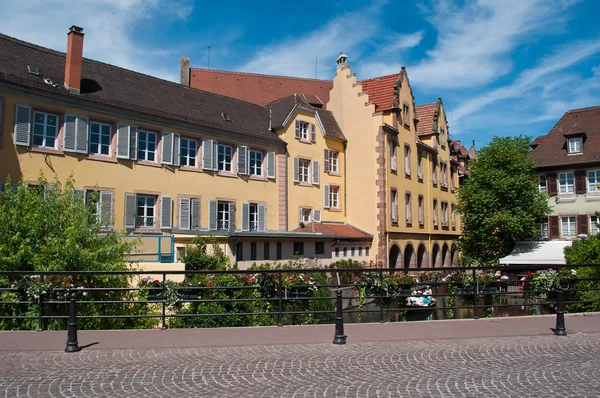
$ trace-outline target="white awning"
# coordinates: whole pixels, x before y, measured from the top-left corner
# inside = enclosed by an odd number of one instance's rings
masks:
[[[509,265],[514,265],[561,264],[566,264],[563,249],[568,246],[571,246],[572,241],[528,241],[526,242],[518,242],[510,255],[500,259],[500,264]]]

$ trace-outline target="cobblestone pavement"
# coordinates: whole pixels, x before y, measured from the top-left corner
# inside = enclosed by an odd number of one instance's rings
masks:
[[[121,397],[161,397],[167,395],[181,397],[494,397],[600,397],[600,333],[577,333],[566,337],[542,336],[413,341],[352,343],[342,346],[330,344],[253,346],[245,347],[112,350],[87,350],[71,354],[53,351],[37,352],[0,352],[0,396],[13,397],[96,397],[100,396]]]

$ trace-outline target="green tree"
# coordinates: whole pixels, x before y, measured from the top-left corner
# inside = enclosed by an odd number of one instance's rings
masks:
[[[546,195],[538,192],[537,183],[534,177],[534,162],[530,157],[530,138],[521,136],[515,137],[494,137],[488,146],[483,148],[478,157],[471,165],[471,174],[459,191],[458,210],[463,216],[463,232],[458,244],[467,263],[485,264],[496,263],[498,259],[509,254],[517,241],[535,235],[535,221],[549,212]]]
[[[569,292],[568,301],[588,301],[584,303],[568,304],[567,308],[569,312],[600,311],[600,272],[600,267],[581,267],[577,269],[577,279],[584,279],[577,281],[577,287],[578,291]],[[572,246],[565,247],[564,251],[566,263],[570,265],[585,265],[600,264],[600,234],[595,234],[582,239],[573,241]],[[595,213],[600,216],[600,213]]]

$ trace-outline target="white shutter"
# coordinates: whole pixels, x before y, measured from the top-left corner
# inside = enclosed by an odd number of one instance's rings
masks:
[[[313,209],[312,214],[313,212],[313,221],[316,223],[320,223],[321,221],[321,210],[319,209]]]
[[[230,202],[229,205],[229,231],[233,232],[236,228],[236,206],[235,202]]]
[[[295,138],[301,139],[301,134],[300,121],[296,120],[295,123]]]
[[[267,177],[271,179],[275,179],[276,167],[276,163],[275,165],[276,159],[275,152],[267,152]]]
[[[117,158],[129,159],[130,149],[130,129],[128,125],[119,124],[117,130]]]
[[[172,165],[173,163],[174,138],[174,133],[164,131],[162,134],[162,138],[161,142],[162,146],[161,157],[161,163],[163,164]]]
[[[330,171],[330,152],[328,149],[324,149],[324,171],[325,173],[329,173]]]
[[[303,208],[299,208],[298,221],[300,223],[304,222],[303,221]]]
[[[214,201],[209,201],[209,230],[217,230],[217,219],[218,213],[217,215],[218,205],[217,207],[218,202],[213,200]]]
[[[172,229],[172,198],[168,196],[161,196],[161,212],[160,221],[161,229]]]
[[[14,131],[14,142],[16,145],[29,146],[31,138],[31,107],[22,105],[16,105],[16,109]]]
[[[264,204],[258,204],[258,231],[265,231],[266,229],[266,205]]]
[[[112,227],[112,221],[113,213],[112,209],[113,203],[113,193],[110,191],[100,191],[100,226],[106,228]]]
[[[324,193],[324,208],[330,208],[329,198],[330,196],[330,185],[325,183],[323,191]]]
[[[293,182],[299,182],[299,158],[295,157],[293,161],[294,161],[293,168],[293,173],[294,171],[293,178]]]
[[[186,230],[190,230],[190,198],[181,197],[179,201],[179,229]]]
[[[129,126],[130,134],[130,149],[129,158],[132,160],[137,160],[137,136],[138,130],[137,126]]]
[[[202,143],[202,164],[203,169],[208,170],[213,170],[213,140],[203,140]]]
[[[191,229],[194,230],[199,230],[200,228],[200,222],[201,218],[200,216],[201,206],[200,199],[198,198],[192,198],[191,201],[190,217],[191,219]]]
[[[88,153],[88,127],[89,125],[87,117],[78,116],[76,119],[76,142],[75,151],[79,153]]]
[[[75,152],[76,148],[76,116],[67,114],[65,117],[63,137],[63,150],[67,152]]]
[[[249,155],[247,146],[238,146],[238,151],[237,149],[238,157],[238,163],[237,167],[239,175],[240,174],[245,175],[249,174],[248,171],[248,160]]]
[[[316,129],[315,124],[310,123],[311,134],[311,140],[312,142],[316,142]]]
[[[320,183],[319,178],[320,177],[319,162],[315,160],[313,160],[312,163],[312,183],[316,185],[317,185]]]
[[[180,166],[180,135],[178,134],[174,134],[173,141],[173,165],[176,166]]]
[[[125,228],[135,228],[136,224],[136,216],[135,212],[136,208],[136,197],[135,193],[125,193],[125,216],[124,218]]]
[[[249,210],[250,204],[248,203],[242,203],[242,231],[249,231]]]

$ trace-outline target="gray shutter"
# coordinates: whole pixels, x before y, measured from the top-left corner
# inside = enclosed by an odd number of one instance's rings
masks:
[[[190,215],[191,221],[191,229],[194,230],[199,230],[200,228],[200,222],[201,218],[200,215],[201,207],[201,203],[199,198],[192,198],[191,201]]]
[[[137,160],[137,134],[138,130],[137,126],[129,126],[130,134],[130,149],[129,158],[132,160]]]
[[[242,203],[242,231],[249,231],[249,208],[250,204],[248,203]]]
[[[136,222],[136,193],[125,193],[125,216],[124,218],[125,228],[135,228]]]
[[[313,221],[317,223],[320,223],[321,221],[321,210],[317,209],[313,209]]]
[[[76,117],[72,115],[67,114],[65,117],[63,143],[63,150],[69,152],[75,152],[76,148]]]
[[[295,157],[294,160],[294,170],[293,181],[295,182],[299,182],[299,158]]]
[[[217,201],[209,201],[209,230],[217,230],[217,209],[218,211]]]
[[[161,196],[161,211],[160,224],[162,229],[172,229],[172,198],[168,196]]]
[[[266,229],[266,205],[264,204],[258,204],[258,231],[265,231]]]
[[[173,165],[176,166],[180,166],[180,135],[178,134],[174,134],[173,141]]]
[[[130,149],[130,131],[128,125],[119,124],[117,130],[117,158],[129,159]]]
[[[81,189],[73,189],[72,194],[72,203],[75,204],[85,204],[85,190]]]
[[[162,148],[161,155],[161,163],[163,164],[172,165],[173,163],[174,138],[174,133],[163,131],[162,136],[161,144]]]
[[[233,232],[234,231],[236,230],[236,206],[235,202],[230,202],[229,205],[229,231]]]
[[[248,147],[246,146],[238,146],[237,155],[238,153],[238,166],[237,164],[238,173],[241,174],[245,175],[249,174],[248,171]]]
[[[303,222],[303,219],[302,214],[303,208],[299,208],[298,217],[298,222],[301,223]]]
[[[300,122],[297,119],[295,122],[295,138],[301,138]]]
[[[276,159],[275,152],[267,152],[267,177],[273,179],[275,178],[276,168],[276,163],[275,165]]]
[[[213,140],[203,140],[202,143],[202,159],[203,169],[208,170],[213,170]]]
[[[316,129],[315,124],[311,123],[310,125],[311,131],[311,140],[312,142],[316,142]]]
[[[16,109],[14,131],[14,142],[16,145],[29,146],[31,138],[31,107],[22,105],[16,105]]]
[[[190,198],[181,197],[179,201],[179,229],[186,230],[190,230]]]
[[[79,116],[76,119],[76,144],[75,151],[79,153],[88,153],[88,118]]]
[[[325,173],[329,173],[330,171],[330,152],[328,149],[324,149],[324,171]]]
[[[320,177],[319,162],[315,160],[313,160],[312,163],[312,183],[314,184],[318,184],[320,183],[319,178]]]
[[[112,209],[113,199],[113,193],[110,191],[100,191],[100,224],[102,227],[109,228],[112,226],[112,217],[113,213]]]
[[[330,194],[330,188],[329,184],[325,184],[324,187],[323,192],[324,190],[324,208],[330,208],[329,198]]]

